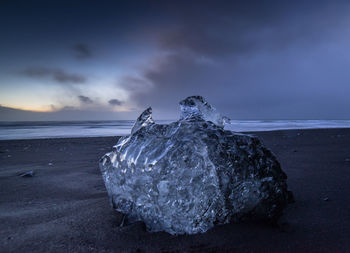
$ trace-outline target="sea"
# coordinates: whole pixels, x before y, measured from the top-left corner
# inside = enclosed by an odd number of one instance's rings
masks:
[[[130,134],[130,131],[135,121],[127,120],[117,120],[115,121],[50,121],[40,122],[36,121],[30,122],[0,122],[0,140],[27,139],[56,138],[81,137],[123,136]],[[309,129],[332,128],[350,128],[350,120],[232,120],[231,123],[226,125],[225,129],[238,132],[269,131],[275,130],[298,129]],[[166,124],[172,122],[171,120],[160,120],[155,123]]]

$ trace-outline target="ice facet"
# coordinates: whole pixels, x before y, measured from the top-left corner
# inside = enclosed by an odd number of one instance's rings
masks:
[[[232,132],[223,129],[219,115],[202,97],[190,97],[180,102],[182,112],[180,120],[167,125],[155,124],[151,116],[150,107],[139,117],[130,136],[120,138],[113,151],[103,156],[100,162],[100,167],[111,204],[114,209],[125,214],[130,222],[137,221],[144,221],[149,231],[165,231],[172,234],[188,234],[203,233],[217,224],[239,221],[245,219],[263,219],[276,220],[281,214],[283,209],[287,204],[290,193],[287,189],[286,176],[275,157],[256,137]]]
[[[208,103],[203,97],[199,96],[190,96],[180,102],[180,110],[181,108],[180,120],[191,120],[201,119],[206,121],[210,121],[219,126],[224,127],[224,125],[229,119],[226,117],[222,117],[220,113],[217,112],[215,108]]]
[[[141,128],[147,126],[151,124],[154,124],[154,122],[152,118],[152,109],[153,108],[149,107],[138,117],[132,128],[131,133],[132,134],[139,130]]]

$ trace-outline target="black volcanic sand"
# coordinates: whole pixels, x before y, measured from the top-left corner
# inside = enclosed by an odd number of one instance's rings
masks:
[[[174,236],[163,232],[149,234],[141,222],[120,227],[122,216],[110,209],[107,194],[98,167],[98,160],[104,153],[108,152],[118,140],[114,137],[0,141],[0,252],[187,252],[332,252],[350,252],[350,129],[331,129],[327,130],[292,130],[254,133],[275,153],[288,177],[289,188],[294,192],[296,202],[288,207],[278,226],[247,223],[220,225],[203,234]],[[36,171],[34,177],[21,177],[17,174],[32,170]]]

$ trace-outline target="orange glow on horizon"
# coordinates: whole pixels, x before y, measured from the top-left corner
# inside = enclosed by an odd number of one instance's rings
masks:
[[[6,107],[12,109],[27,111],[34,112],[53,112],[58,110],[54,110],[51,106],[41,106],[37,107],[23,106],[15,106],[4,104],[3,104],[0,106]]]

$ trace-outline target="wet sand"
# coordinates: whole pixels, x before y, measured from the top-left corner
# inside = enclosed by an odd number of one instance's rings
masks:
[[[247,223],[220,225],[203,234],[174,236],[163,232],[149,234],[141,222],[120,227],[122,216],[111,209],[108,202],[108,197],[98,167],[98,159],[117,142],[117,137],[55,139],[0,141],[0,252],[218,252],[350,252],[350,129],[324,129],[322,130],[291,130],[253,133],[261,138],[264,144],[274,152],[288,176],[288,185],[294,194],[296,202],[288,207],[278,226]],[[34,177],[22,177],[17,175],[34,169]]]

